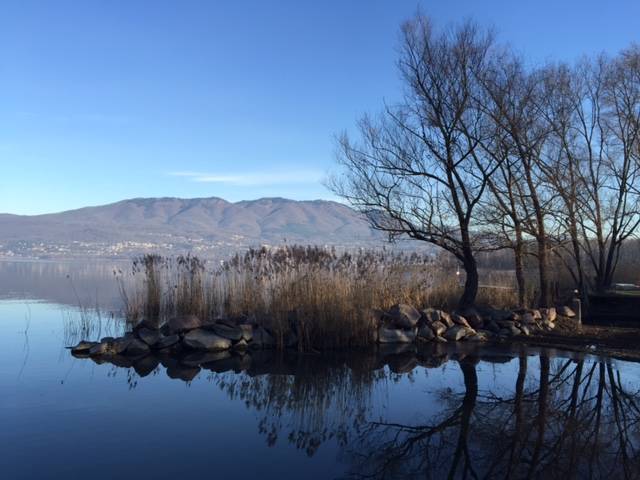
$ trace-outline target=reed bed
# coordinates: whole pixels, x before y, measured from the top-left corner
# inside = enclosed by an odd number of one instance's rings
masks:
[[[156,255],[146,255],[135,260],[133,266],[133,277],[139,280],[132,286],[122,285],[121,289],[125,303],[125,314],[131,322],[142,318],[167,319],[175,315],[193,314],[203,319],[225,318],[262,325],[270,329],[282,343],[293,331],[305,347],[335,348],[368,344],[371,340],[373,309],[386,309],[399,302],[409,303],[419,308],[432,307],[453,308],[461,287],[455,271],[428,254],[362,250],[338,253],[335,249],[306,246],[282,246],[284,247],[252,249],[214,265],[205,262],[194,256],[164,257]]]

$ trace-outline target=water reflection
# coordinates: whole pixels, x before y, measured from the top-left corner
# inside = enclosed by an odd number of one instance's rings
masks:
[[[257,429],[270,447],[284,441],[312,457],[327,442],[337,442],[348,477],[362,478],[639,478],[640,393],[633,375],[625,378],[626,371],[610,360],[559,353],[546,349],[534,351],[518,347],[488,348],[462,344],[455,347],[436,345],[421,350],[388,348],[355,354],[305,355],[259,351],[243,353],[189,353],[181,352],[140,358],[108,357],[92,360],[112,363],[115,369],[128,368],[127,380],[130,388],[137,388],[146,376],[163,375],[186,382],[209,381],[235,402],[241,402],[257,415]],[[424,382],[424,390],[406,395],[407,383]]]

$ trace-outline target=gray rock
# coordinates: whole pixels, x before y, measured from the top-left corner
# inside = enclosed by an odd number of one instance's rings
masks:
[[[469,332],[467,331],[471,329],[462,325],[454,325],[447,330],[444,335],[444,338],[449,341],[458,341],[463,339]]]
[[[181,340],[178,334],[172,334],[174,335],[165,336],[159,339],[153,346],[154,349],[163,349],[171,347],[177,344]]]
[[[447,326],[443,323],[439,321],[431,323],[431,326],[436,336],[441,336],[446,332],[447,328]]]
[[[540,309],[540,312],[543,320],[547,320],[553,322],[556,320],[557,316],[557,312],[556,308],[552,307],[550,308],[546,308]]]
[[[535,323],[536,318],[535,317],[532,313],[526,312],[528,313],[523,314],[521,318],[521,322],[524,324],[531,324]]]
[[[183,336],[183,344],[188,347],[193,349],[200,350],[216,351],[221,350],[228,350],[231,346],[231,341],[228,339],[220,336],[210,331],[202,329],[196,329],[190,331]]]
[[[113,353],[117,354],[121,354],[125,352],[134,338],[133,335],[128,333],[124,336],[116,339],[112,342],[110,346]]]
[[[511,333],[512,336],[519,335],[521,334],[521,329],[515,326],[511,326],[509,329]]]
[[[435,339],[436,342],[439,343],[447,343],[447,341],[444,337],[440,336],[437,336]]]
[[[179,333],[188,331],[196,329],[202,327],[202,322],[197,316],[193,315],[181,315],[183,316],[174,317],[169,320],[168,325],[171,332],[175,333]]]
[[[228,339],[232,341],[238,341],[242,338],[244,333],[242,329],[237,326],[233,326],[222,323],[216,323],[209,326],[208,329],[212,330],[216,334],[221,337]]]
[[[133,356],[137,356],[147,354],[150,350],[148,345],[142,341],[134,338],[131,341],[124,352],[125,354]]]
[[[405,329],[407,330],[415,327],[420,319],[420,314],[413,306],[406,304],[396,304],[387,312],[391,320],[391,324],[397,328]]]
[[[494,321],[490,321],[486,326],[487,329],[495,334],[499,333],[500,329],[500,326]]]
[[[570,307],[566,306],[561,306],[557,312],[558,315],[569,318],[573,318],[577,315],[575,313]],[[552,321],[549,317],[549,320],[553,322],[555,319],[555,317]]]
[[[453,327],[454,323],[450,314],[446,312],[442,311],[440,311],[440,322],[442,322],[448,328]]]
[[[247,341],[243,338],[240,339],[240,340],[233,345],[233,349],[238,350],[245,350],[248,346],[249,345]]]
[[[145,343],[149,346],[152,346],[160,340],[163,336],[159,330],[153,330],[146,328],[140,328],[137,332],[138,337]]]
[[[463,316],[456,314],[452,314],[451,317],[452,321],[457,325],[469,328],[471,328],[470,324],[467,321]]]
[[[535,320],[540,320],[542,317],[541,311],[537,309],[534,309],[530,311],[530,312]]]
[[[430,324],[435,322],[439,322],[441,318],[441,311],[437,309],[432,308],[428,308],[421,311],[421,319],[426,323]]]
[[[488,335],[481,331],[479,331],[475,333],[477,334],[469,335],[465,336],[465,341],[478,342],[484,342],[489,340],[490,338]]]
[[[434,339],[436,335],[435,334],[431,327],[431,326],[425,324],[419,328],[417,333],[418,337],[419,338],[430,341]]]
[[[520,328],[521,332],[526,336],[528,336],[532,333],[527,325],[522,325]]]
[[[379,329],[379,343],[410,343],[415,341],[416,335],[415,330],[393,329],[389,329],[383,327]]]

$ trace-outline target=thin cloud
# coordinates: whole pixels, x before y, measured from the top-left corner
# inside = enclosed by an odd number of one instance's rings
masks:
[[[226,174],[207,173],[187,171],[181,171],[177,172],[169,172],[170,176],[187,178],[190,181],[201,183],[214,183],[238,186],[248,186],[271,185],[303,183],[320,183],[323,177],[322,172],[312,171],[300,171],[260,173]]]

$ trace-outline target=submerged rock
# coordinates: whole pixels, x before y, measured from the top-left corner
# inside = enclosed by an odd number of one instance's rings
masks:
[[[142,355],[149,353],[150,349],[148,345],[142,341],[134,338],[130,342],[125,351],[127,355],[137,356]]]
[[[201,329],[196,329],[188,332],[184,337],[182,342],[186,346],[193,349],[214,351],[221,350],[228,350],[231,346],[231,341],[228,339],[220,336],[210,331]]]

